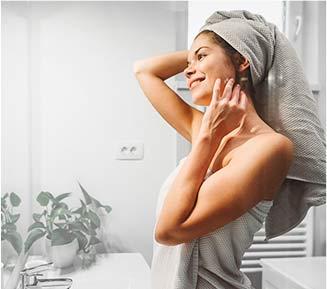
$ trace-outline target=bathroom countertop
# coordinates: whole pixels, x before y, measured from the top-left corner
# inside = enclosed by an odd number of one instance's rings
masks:
[[[139,253],[110,253],[106,254],[98,254],[97,257],[96,262],[86,269],[76,268],[73,266],[69,268],[62,269],[58,268],[46,272],[44,278],[53,278],[57,277],[66,278],[70,278],[73,280],[72,289],[106,288],[117,289],[150,289],[150,269],[143,256]],[[34,260],[40,260],[43,256],[29,256],[27,262]],[[9,276],[9,272],[5,272],[3,277],[6,285],[6,280]]]
[[[271,284],[274,288],[319,289],[326,289],[326,257],[298,257],[296,258],[277,258],[261,259],[260,262],[263,268],[263,285],[267,285],[270,288],[267,284]]]

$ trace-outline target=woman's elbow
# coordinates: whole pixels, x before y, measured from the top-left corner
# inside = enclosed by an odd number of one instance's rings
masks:
[[[168,246],[174,246],[179,244],[179,242],[178,242],[169,234],[167,232],[161,231],[156,230],[155,233],[155,241],[160,244]]]
[[[134,62],[133,65],[133,70],[135,76],[136,74],[136,76],[141,73],[145,71],[145,66],[143,60],[138,60]]]
[[[165,235],[162,231],[156,230],[155,229],[155,234],[154,238],[155,236],[155,241],[162,244],[163,243],[165,239]]]

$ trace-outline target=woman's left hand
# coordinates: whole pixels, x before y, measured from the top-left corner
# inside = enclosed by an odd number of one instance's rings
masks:
[[[244,122],[246,115],[246,111],[248,103],[246,94],[241,90],[239,85],[236,85],[234,89],[233,88],[234,81],[231,79],[228,81],[224,89],[223,93],[220,92],[220,86],[221,80],[217,79],[214,86],[213,91],[211,102],[203,116],[201,125],[200,130],[200,134],[209,135],[215,139],[226,135],[235,129],[242,126]]]

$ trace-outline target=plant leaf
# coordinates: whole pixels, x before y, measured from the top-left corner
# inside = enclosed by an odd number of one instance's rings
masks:
[[[63,229],[65,225],[65,223],[54,223],[57,227],[58,225],[58,227]]]
[[[11,214],[12,223],[16,223],[20,216],[20,214],[13,214],[12,216]]]
[[[15,224],[13,223],[6,223],[8,224],[4,224],[4,228],[8,230],[7,231],[11,232],[12,231],[16,231],[17,228]]]
[[[77,237],[79,245],[79,250],[81,250],[87,245],[88,241],[87,237],[82,233],[78,231],[76,231],[72,233]]]
[[[91,236],[89,244],[94,245],[100,243],[102,242],[96,237],[94,236]]]
[[[46,233],[46,231],[39,228],[38,229],[32,230],[28,236],[24,244],[25,246],[25,252],[26,254],[31,247],[35,241],[43,237]]]
[[[28,231],[28,232],[34,229],[39,228],[45,229],[45,227],[43,223],[41,222],[37,222],[33,223],[33,224],[29,226]]]
[[[5,193],[5,195],[1,197],[1,201],[2,201],[7,198],[9,194],[7,193]]]
[[[68,210],[69,208],[67,204],[63,202],[59,202],[57,205],[57,207],[60,207],[65,209]]]
[[[46,192],[45,192],[41,191],[36,200],[38,201],[41,206],[47,206],[51,198],[52,200],[53,198],[53,196],[50,193]],[[52,196],[52,198],[50,197]]]
[[[74,223],[72,223],[68,225],[69,227],[72,231],[76,230],[77,231],[81,231],[82,229],[82,223],[78,221]]]
[[[58,228],[54,230],[53,229],[52,234],[51,245],[54,246],[64,245],[69,243],[73,241],[76,237],[73,233],[68,231],[68,230],[60,228]]]
[[[111,207],[106,205],[102,205],[99,201],[92,197],[93,203],[95,204],[96,208],[103,208],[105,209],[108,214],[112,209]]]
[[[11,232],[9,232],[4,235],[4,238],[9,241],[9,242],[15,250],[17,253],[19,255],[22,249],[22,239],[19,233],[15,231]]]
[[[106,205],[102,207],[107,211],[105,212],[110,213],[112,211],[112,207],[108,205]]]
[[[84,208],[80,207],[79,208],[71,212],[77,214],[82,214],[83,213],[83,209]]]
[[[91,225],[89,226],[88,227],[88,234],[92,236],[96,236],[97,234],[95,230],[93,229]]]
[[[35,213],[33,215],[33,220],[36,222],[40,222],[40,220],[43,214],[39,214]]]
[[[97,208],[103,207],[102,206],[102,205],[99,201],[92,197],[92,200],[94,204],[96,207]]]
[[[64,208],[60,207],[52,211],[51,215],[51,219],[53,220],[58,216],[60,216],[71,215],[70,211]]]
[[[6,200],[5,199],[1,199],[1,210],[2,212],[6,210],[5,209],[7,208]]]
[[[18,207],[21,202],[21,201],[20,197],[15,193],[13,191],[10,195],[10,201],[13,207]]]
[[[101,222],[97,214],[95,213],[91,210],[89,210],[88,215],[90,219],[96,226],[96,227],[100,227]]]
[[[83,202],[84,201],[80,199],[80,201],[82,205],[83,208],[86,208],[86,204]]]
[[[81,222],[82,231],[85,232],[85,233],[90,235],[90,231],[87,226],[83,223]]]
[[[71,193],[64,193],[62,194],[61,194],[56,197],[55,198],[56,201],[59,202],[65,198],[71,195]]]
[[[95,230],[96,229],[98,228],[91,220],[90,224],[91,228]]]
[[[87,192],[82,186],[78,181],[78,183],[81,189],[84,196],[85,201],[87,205],[91,204],[92,203],[92,199],[91,197]]]

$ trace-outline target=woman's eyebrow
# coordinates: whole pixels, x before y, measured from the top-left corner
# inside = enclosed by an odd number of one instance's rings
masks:
[[[195,51],[194,56],[198,53],[200,49],[205,48],[210,48],[206,46],[202,46],[200,47]],[[189,62],[191,61],[187,60],[187,64],[191,63]]]

